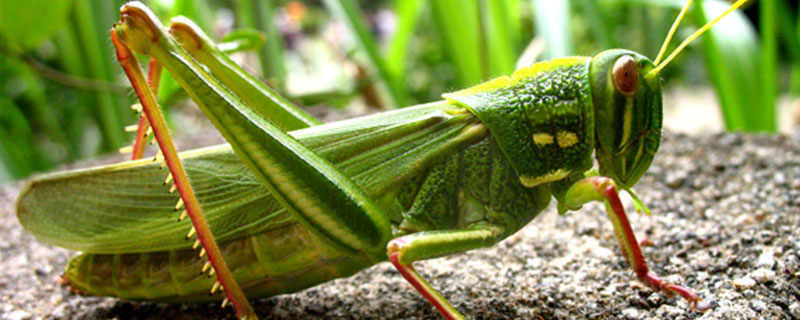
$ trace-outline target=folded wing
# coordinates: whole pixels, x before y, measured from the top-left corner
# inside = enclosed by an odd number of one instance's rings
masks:
[[[181,241],[189,231],[191,224],[188,219],[177,222],[181,212],[174,209],[179,197],[177,192],[169,193],[169,185],[162,184],[169,171],[160,168],[160,162],[141,160],[82,170],[45,175],[32,180],[21,191],[17,204],[17,216],[23,227],[41,241],[74,250],[95,253],[144,252],[189,248],[192,241]],[[217,241],[224,242],[263,232],[293,222],[289,216],[252,175],[227,145],[197,150],[182,154],[186,169]]]

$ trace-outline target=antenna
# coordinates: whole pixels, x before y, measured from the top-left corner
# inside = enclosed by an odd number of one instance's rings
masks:
[[[654,62],[655,65],[658,65],[666,51],[667,47],[674,35],[680,23],[683,19],[688,9],[692,5],[693,0],[689,0],[683,8],[676,19],[671,28],[665,40],[660,49]]]
[[[646,76],[648,78],[652,77],[659,73],[668,63],[690,43],[695,39],[701,35],[721,19],[731,12],[732,12],[747,2],[749,0],[739,0],[732,5],[722,14],[699,29],[680,44],[664,61],[657,65],[657,67],[649,72]]]

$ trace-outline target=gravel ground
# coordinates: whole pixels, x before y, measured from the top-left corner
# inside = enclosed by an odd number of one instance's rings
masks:
[[[639,283],[620,253],[609,220],[598,205],[560,217],[550,208],[523,230],[492,248],[418,263],[416,267],[463,313],[471,318],[618,319],[800,319],[800,175],[800,143],[787,137],[726,134],[694,136],[666,134],[658,157],[635,189],[653,211],[652,217],[633,215],[631,220],[638,237],[646,237],[655,244],[643,249],[652,270],[671,281],[694,288],[713,308],[705,314],[690,312],[684,300],[664,297]],[[38,243],[17,224],[13,206],[20,184],[0,187],[0,258],[7,267],[0,269],[0,318],[5,319],[134,319],[159,318],[184,319],[233,317],[231,309],[223,310],[216,305],[172,305],[78,296],[58,286],[57,280],[71,252]],[[347,279],[340,279],[296,294],[252,301],[260,317],[273,319],[318,318],[439,318],[435,310],[415,292],[388,263],[382,263]]]

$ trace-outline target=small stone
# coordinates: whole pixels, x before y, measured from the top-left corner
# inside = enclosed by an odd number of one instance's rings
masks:
[[[31,315],[27,312],[22,310],[16,310],[12,312],[5,315],[5,319],[12,320],[21,320],[30,319]]]
[[[703,270],[707,270],[708,268],[714,261],[710,255],[706,252],[704,251],[697,255],[693,260],[698,269]]]
[[[50,266],[38,266],[35,268],[35,272],[37,276],[43,277],[47,275],[52,271],[52,267]]]
[[[657,306],[663,304],[664,300],[664,296],[662,294],[658,293],[652,293],[654,294],[650,294],[647,298],[647,302],[648,302],[650,306]]]
[[[614,251],[611,250],[605,247],[599,246],[594,246],[589,250],[591,254],[593,257],[602,258],[608,257],[614,255]]]
[[[765,250],[761,255],[760,254],[756,263],[756,266],[760,268],[772,268],[775,262],[774,258],[774,254],[773,252],[769,250]]]
[[[760,312],[761,312],[767,309],[767,307],[765,303],[763,301],[759,300],[751,300],[750,303],[750,305],[755,311]]]
[[[750,288],[756,285],[756,281],[751,278],[747,276],[743,277],[742,277],[734,279],[733,284],[736,289],[743,289]]]
[[[539,258],[530,258],[526,260],[526,261],[528,265],[529,266],[536,269],[541,268],[544,263],[543,259]]]
[[[774,238],[775,237],[775,233],[771,231],[767,230],[761,230],[757,235],[758,240],[759,240],[763,243],[767,243],[771,242]],[[767,254],[770,254],[769,260],[765,260],[765,262],[773,261],[774,264],[774,259],[771,257],[775,254],[770,251],[765,251],[759,258]],[[765,215],[765,213],[761,212],[763,213],[758,213],[756,214],[756,218],[760,220],[759,216],[760,217],[766,216]]]
[[[774,179],[773,179],[776,184],[781,186],[786,185],[786,181],[787,182],[785,174],[782,172],[778,172],[776,173],[775,174]]]
[[[774,314],[779,314],[783,312],[783,310],[780,306],[776,306],[774,305],[770,307],[770,312],[772,312]]]
[[[750,276],[753,279],[757,282],[760,283],[771,281],[775,278],[775,272],[769,269],[763,268],[759,268],[751,273]]]
[[[50,313],[50,317],[54,318],[55,319],[63,319],[67,318],[68,312],[68,305],[66,304],[60,304]]]
[[[684,317],[680,317],[686,313],[686,309],[675,306],[668,304],[664,304],[657,309],[659,318],[664,319],[681,319]]]
[[[623,310],[622,313],[626,318],[638,318],[638,311],[634,308],[627,308]]]
[[[672,172],[667,175],[666,181],[667,185],[668,186],[674,189],[680,187],[683,183],[686,175],[682,175],[678,173]]]
[[[306,307],[306,312],[317,315],[324,315],[325,313],[325,311],[323,307],[317,304],[311,304],[307,306]]]
[[[794,302],[796,303],[792,303],[789,307],[789,311],[795,319],[796,318],[800,318],[800,302]]]

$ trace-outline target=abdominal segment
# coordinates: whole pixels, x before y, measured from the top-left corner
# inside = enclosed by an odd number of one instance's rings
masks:
[[[349,276],[374,263],[365,255],[343,252],[328,244],[321,238],[298,223],[290,223],[282,227],[257,235],[243,238],[221,245],[224,257],[235,278],[250,299],[295,292],[334,279]],[[81,254],[71,259],[63,277],[73,289],[88,295],[114,296],[126,299],[189,302],[220,301],[225,297],[221,290],[212,296],[209,292],[217,278],[201,272],[206,260],[198,257],[198,250],[183,250],[118,254]]]

